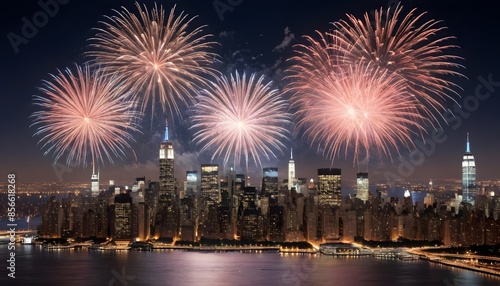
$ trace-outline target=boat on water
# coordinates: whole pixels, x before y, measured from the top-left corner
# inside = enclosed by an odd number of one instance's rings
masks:
[[[107,242],[99,244],[93,244],[88,248],[92,250],[105,251],[114,251],[129,250],[132,248],[131,247],[130,243],[117,243],[113,241],[109,242]]]
[[[151,251],[153,248],[152,244],[145,242],[135,242],[131,244],[130,245],[131,250],[142,251]]]
[[[409,261],[413,261],[418,260],[421,258],[417,255],[415,255],[406,253],[404,254],[400,254],[396,255],[396,258],[400,259],[398,260]]]
[[[344,256],[365,256],[372,255],[372,252],[370,250],[358,247],[350,244],[338,243],[335,243],[331,244],[321,244],[320,247],[320,253],[325,254],[323,255]]]
[[[51,250],[70,249],[73,247],[70,245],[66,245],[54,244],[56,245],[52,244],[47,244],[43,247],[46,249]]]
[[[27,234],[23,236],[21,240],[21,243],[27,245],[34,244],[34,242],[36,238],[36,236],[35,235],[31,235]]]
[[[98,250],[106,251],[111,250],[118,251],[125,250],[129,250],[132,248],[128,245],[104,245],[99,247]]]

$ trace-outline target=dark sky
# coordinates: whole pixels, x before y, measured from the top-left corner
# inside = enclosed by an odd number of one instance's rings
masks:
[[[52,164],[53,158],[44,154],[33,135],[30,116],[36,110],[31,97],[40,93],[37,89],[49,74],[85,61],[83,56],[88,38],[94,35],[93,29],[105,15],[113,15],[112,9],[119,9],[122,5],[135,12],[134,1],[60,0],[57,12],[24,43],[19,45],[17,54],[7,36],[10,32],[22,36],[23,16],[31,21],[36,14],[43,10],[37,1],[11,1],[4,3],[1,12],[2,29],[1,80],[2,95],[0,128],[2,135],[0,153],[0,171],[6,177],[11,170],[17,173],[19,180],[26,182],[55,182],[88,181],[92,169],[72,165],[64,170],[55,171]],[[469,104],[469,111],[451,124],[443,127],[445,140],[420,159],[416,160],[408,171],[401,165],[396,151],[391,158],[375,158],[370,161],[369,170],[372,183],[384,183],[387,171],[409,180],[448,179],[460,179],[461,157],[465,149],[465,134],[470,131],[472,151],[476,158],[478,180],[500,180],[500,29],[498,12],[489,1],[433,1],[413,0],[403,2],[406,13],[411,8],[429,12],[426,19],[439,19],[448,28],[443,35],[457,37],[455,43],[461,48],[453,52],[465,59],[463,73],[468,79],[454,79],[463,89],[457,102]],[[286,65],[284,61],[292,55],[292,44],[304,43],[302,36],[332,28],[331,22],[346,18],[346,12],[356,16],[393,3],[389,1],[313,1],[275,1],[247,0],[193,1],[183,0],[175,2],[166,1],[160,2],[169,10],[176,2],[178,11],[184,11],[190,15],[197,15],[194,25],[208,25],[207,30],[222,44],[218,51],[224,61],[221,72],[235,69],[262,73],[275,80],[276,87],[281,88],[283,84],[279,80]],[[114,164],[107,163],[101,169],[102,182],[113,179],[122,184],[130,184],[135,177],[144,176],[148,179],[157,180],[157,153],[162,130],[161,122],[155,122],[153,129],[138,135],[133,145],[139,160],[134,164],[130,159],[116,160]],[[172,127],[176,150],[176,178],[183,180],[187,169],[199,169],[199,163],[209,163],[208,154],[198,155],[196,147],[190,141],[191,135],[187,130],[188,124],[186,119]],[[287,145],[293,147],[298,177],[316,178],[316,168],[332,166],[300,135]],[[335,159],[333,166],[342,168],[344,180],[353,180],[357,171],[350,158],[342,158]],[[285,150],[276,161],[264,162],[264,166],[278,166],[281,178],[285,178],[289,150]],[[488,77],[493,83],[489,99],[477,99],[477,90]],[[238,4],[221,14],[213,7],[216,2]],[[273,50],[286,38],[285,31],[295,36],[283,49]],[[411,149],[400,151],[403,158],[408,158]],[[153,1],[138,1],[152,7]],[[489,92],[483,85],[478,92]],[[252,176],[261,172],[253,169]],[[470,107],[475,101],[479,105]]]

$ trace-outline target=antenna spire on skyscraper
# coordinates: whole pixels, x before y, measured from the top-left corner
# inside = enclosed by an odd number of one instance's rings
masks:
[[[468,153],[470,153],[470,145],[469,138],[469,134],[467,131],[467,136],[466,151]]]
[[[165,129],[164,140],[162,141],[169,141],[168,127],[168,123],[167,118],[165,121],[166,125]]]

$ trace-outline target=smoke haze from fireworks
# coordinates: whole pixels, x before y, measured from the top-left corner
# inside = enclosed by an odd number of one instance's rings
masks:
[[[373,18],[366,12],[361,20],[352,15],[347,14],[347,20],[341,20],[333,24],[337,28],[330,34],[337,43],[334,48],[338,50],[345,65],[360,63],[366,66],[375,66],[396,74],[405,80],[408,91],[419,101],[418,112],[433,119],[429,122],[435,129],[446,110],[446,100],[455,101],[461,88],[450,80],[450,76],[465,77],[457,70],[464,67],[456,62],[463,58],[449,53],[458,46],[447,43],[455,38],[450,36],[442,37],[438,36],[447,28],[440,25],[441,21],[431,20],[424,21],[425,12],[418,14],[413,8],[405,17],[402,12],[403,7],[398,5],[394,10],[381,8],[375,11]]]
[[[264,83],[264,76],[257,78],[255,73],[247,77],[244,72],[242,76],[236,71],[235,75],[231,75],[230,79],[224,76],[212,83],[208,89],[203,90],[199,98],[199,102],[194,106],[192,119],[194,124],[191,128],[195,129],[194,140],[199,145],[203,145],[201,152],[214,149],[212,159],[223,154],[225,166],[232,156],[234,165],[238,167],[243,157],[247,168],[251,158],[257,166],[261,167],[261,156],[267,158],[276,157],[274,150],[281,150],[286,147],[283,142],[288,139],[289,132],[287,128],[290,123],[290,115],[286,112],[288,106],[286,101],[277,89],[272,89],[272,82]]]
[[[139,127],[135,124],[139,118],[139,112],[132,110],[133,101],[123,99],[128,91],[114,78],[105,76],[101,71],[91,71],[89,65],[83,67],[77,66],[75,74],[69,68],[64,71],[60,71],[55,75],[51,75],[52,81],[45,80],[43,87],[39,88],[43,95],[34,95],[34,104],[41,109],[31,114],[34,119],[31,125],[38,127],[34,136],[41,136],[42,149],[46,148],[45,155],[53,153],[55,163],[64,155],[67,154],[66,163],[75,162],[85,166],[89,155],[94,166],[100,162],[104,164],[104,157],[113,163],[113,157],[121,157],[125,155],[125,149],[131,149],[129,142],[134,140],[130,132],[137,132]]]
[[[139,17],[122,6],[122,11],[113,10],[117,15],[106,17],[108,21],[102,21],[103,28],[97,28],[97,35],[90,39],[90,50],[87,54],[93,58],[93,62],[105,66],[108,71],[115,74],[133,93],[143,112],[150,101],[153,118],[155,104],[159,101],[163,110],[180,115],[180,108],[178,103],[191,104],[198,89],[207,82],[204,76],[216,74],[209,66],[218,57],[213,53],[209,51],[216,43],[207,41],[211,35],[202,33],[205,26],[197,27],[191,30],[188,29],[195,17],[189,18],[185,13],[175,16],[175,5],[171,10],[169,15],[165,18],[165,12],[162,6],[158,7],[156,3],[151,11],[136,2]]]
[[[416,100],[408,91],[404,79],[388,71],[375,66],[358,64],[344,65],[341,58],[329,39],[319,33],[320,39],[316,40],[309,36],[305,37],[307,44],[296,45],[295,49],[296,55],[289,60],[294,63],[287,69],[287,77],[290,83],[286,87],[286,91],[291,93],[292,106],[295,110],[294,117],[298,120],[297,127],[304,130],[304,134],[312,144],[317,144],[319,149],[323,149],[324,155],[333,161],[343,150],[345,157],[353,151],[353,163],[359,162],[360,155],[367,158],[374,152],[380,155],[391,155],[392,148],[399,152],[399,145],[407,146],[413,145],[411,135],[424,133],[423,123],[429,120],[418,113]]]

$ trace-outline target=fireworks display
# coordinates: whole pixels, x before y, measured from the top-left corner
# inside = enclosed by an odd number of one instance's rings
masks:
[[[264,83],[264,77],[235,73],[228,78],[220,74],[210,66],[218,57],[212,50],[216,44],[208,39],[212,36],[203,32],[204,26],[192,27],[195,17],[190,18],[183,12],[176,16],[174,5],[169,14],[160,6],[156,5],[151,9],[136,2],[137,14],[123,8],[102,22],[89,46],[90,65],[101,70],[94,75],[87,66],[74,75],[68,70],[65,74],[61,72],[41,89],[47,97],[35,96],[36,104],[44,109],[33,114],[37,129],[47,153],[54,153],[55,161],[68,152],[67,161],[84,160],[90,154],[93,162],[122,154],[132,138],[129,131],[137,131],[138,114],[151,105],[152,115],[159,104],[164,111],[181,115],[181,106],[191,108],[195,143],[202,146],[201,152],[212,151],[212,160],[220,156],[226,165],[232,159],[236,167],[244,160],[248,170],[249,161],[261,166],[261,158],[277,157],[274,152],[285,147],[291,123],[287,102],[278,90],[271,87],[272,82]],[[291,93],[291,104],[294,109],[298,127],[302,129],[312,143],[316,143],[330,160],[343,153],[347,158],[349,150],[353,151],[354,162],[359,161],[360,156],[391,155],[391,150],[399,151],[399,147],[412,145],[412,136],[422,136],[427,126],[437,127],[448,99],[454,100],[460,87],[451,81],[451,77],[464,76],[458,71],[464,67],[456,62],[462,59],[449,52],[457,46],[446,43],[454,37],[439,37],[445,28],[436,20],[423,21],[425,13],[417,14],[415,8],[404,16],[401,6],[377,10],[371,18],[367,12],[362,19],[347,14],[347,19],[335,22],[333,30],[326,33],[318,32],[319,40],[306,35],[306,44],[296,45],[294,56],[288,61],[293,63],[286,71],[286,91]]]
[[[440,26],[440,21],[432,20],[424,21],[424,13],[417,14],[415,9],[411,10],[406,16],[402,17],[402,6],[397,6],[393,11],[389,8],[385,11],[381,8],[375,12],[373,19],[366,12],[363,19],[358,19],[352,15],[347,15],[348,19],[339,21],[334,24],[337,29],[333,31],[332,35],[338,43],[332,47],[338,50],[344,64],[351,64],[360,63],[366,66],[377,66],[401,77],[405,80],[408,91],[415,96],[419,103],[419,112],[433,119],[430,123],[434,125],[439,123],[439,118],[445,110],[445,103],[447,99],[453,100],[458,94],[459,86],[450,81],[450,76],[463,76],[457,69],[464,67],[456,62],[462,58],[450,53],[451,49],[458,47],[447,43],[454,37],[442,37],[438,36],[447,28]],[[420,26],[419,22],[424,22]]]
[[[318,41],[306,36],[309,45],[298,45],[297,50],[297,56],[291,59],[295,63],[288,69],[288,76],[291,82],[286,89],[292,93],[293,106],[298,110],[294,113],[298,120],[298,127],[305,129],[305,135],[313,142],[317,142],[327,157],[333,160],[343,149],[346,157],[348,152],[353,151],[353,161],[358,161],[361,154],[368,156],[372,153],[373,148],[380,154],[390,155],[391,148],[397,149],[400,144],[408,146],[411,142],[410,134],[423,131],[423,123],[428,120],[417,112],[417,103],[415,99],[406,89],[404,79],[386,70],[382,70],[378,67],[372,67],[359,64],[347,66],[340,64],[341,60],[336,53],[335,49],[331,47],[327,39],[322,36]]]
[[[217,81],[211,84],[210,88],[203,91],[199,98],[199,102],[194,106],[193,127],[196,131],[194,139],[197,143],[203,145],[201,152],[214,148],[212,159],[223,154],[225,164],[233,157],[235,166],[239,165],[242,158],[244,159],[247,167],[250,159],[260,166],[262,155],[268,159],[275,155],[273,150],[280,150],[286,146],[282,143],[287,139],[288,131],[287,126],[290,122],[290,117],[286,111],[287,107],[286,101],[282,98],[278,90],[271,88],[272,82],[264,83],[264,76],[257,78],[254,73],[247,79],[245,72],[241,77],[237,72],[229,79],[224,76]]]
[[[89,40],[91,49],[88,53],[97,64],[105,66],[107,70],[115,75],[131,90],[144,111],[150,100],[152,111],[157,102],[161,104],[164,111],[168,110],[180,114],[179,103],[189,104],[193,102],[194,95],[202,84],[206,83],[205,75],[214,73],[209,66],[215,59],[216,55],[209,51],[215,44],[206,40],[211,36],[203,33],[203,26],[188,30],[194,18],[189,18],[184,14],[175,17],[175,7],[171,9],[170,14],[166,18],[164,9],[155,5],[151,11],[137,3],[138,16],[124,8],[113,16],[107,17],[107,22],[101,22],[104,27],[97,29],[97,35]]]
[[[88,156],[90,156],[93,164],[104,163],[104,157],[113,163],[113,157],[120,157],[125,154],[125,149],[130,147],[129,142],[134,141],[130,132],[139,131],[136,123],[139,117],[137,112],[130,109],[132,102],[122,100],[127,90],[118,85],[118,81],[114,78],[105,77],[99,70],[94,72],[87,66],[77,68],[76,73],[72,73],[68,68],[65,72],[59,71],[57,75],[51,75],[53,81],[44,81],[44,86],[39,89],[44,95],[34,97],[35,105],[41,109],[33,113],[34,121],[31,126],[37,126],[36,136],[41,136],[42,148],[47,148],[44,154],[53,153],[55,163],[64,155],[67,155],[66,163],[75,162],[86,165]]]
[[[290,82],[287,86],[287,90],[293,92],[292,101],[297,110],[295,114],[298,119],[298,127],[304,129],[307,137],[321,148],[332,161],[343,150],[346,157],[349,150],[353,151],[355,163],[361,155],[368,159],[374,148],[379,155],[391,155],[391,150],[399,151],[399,146],[413,145],[411,136],[420,136],[426,132],[425,127],[429,125],[435,127],[445,110],[445,102],[457,95],[458,86],[449,80],[449,76],[463,76],[456,70],[463,67],[456,63],[460,58],[446,52],[456,46],[444,44],[453,37],[437,37],[444,27],[439,27],[439,21],[431,20],[418,25],[425,13],[415,15],[415,9],[400,20],[402,7],[398,6],[394,11],[381,9],[374,12],[374,20],[365,12],[364,21],[348,14],[348,21],[342,20],[334,23],[336,30],[323,34],[318,31],[319,37],[318,41],[306,35],[307,44],[296,45],[296,55],[290,60],[294,63],[288,70],[288,78]]]

